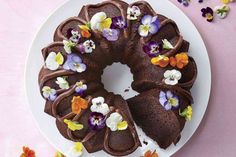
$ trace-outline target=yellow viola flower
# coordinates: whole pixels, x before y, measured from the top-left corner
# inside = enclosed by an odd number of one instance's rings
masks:
[[[81,156],[83,152],[82,153],[83,149],[83,146],[81,142],[76,142],[75,144],[68,153],[68,156],[71,157],[77,157]]]
[[[84,126],[81,124],[74,122],[70,120],[64,119],[64,123],[67,124],[68,128],[73,131],[79,130],[83,129]]]
[[[118,130],[126,130],[128,126],[128,125],[127,121],[121,121],[123,122],[119,122],[117,125]]]
[[[179,115],[185,117],[185,119],[190,121],[192,118],[192,106],[189,106],[182,111],[184,112],[180,112]]]
[[[97,30],[101,32],[105,29],[111,28],[110,27],[112,23],[112,19],[111,18],[107,18],[107,16],[105,12],[99,12],[97,13],[92,17],[90,21],[91,29],[93,30]]]

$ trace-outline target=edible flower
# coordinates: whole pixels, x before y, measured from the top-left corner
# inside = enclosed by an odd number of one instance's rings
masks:
[[[176,67],[180,69],[181,69],[186,66],[189,62],[189,58],[187,54],[188,53],[183,52],[183,53],[176,54],[176,55],[175,57],[171,57],[170,60],[170,65],[174,67]]]
[[[85,42],[79,45],[80,52],[83,54],[86,53],[92,53],[93,51],[96,47],[96,46],[93,40],[86,40]]]
[[[69,89],[69,84],[67,80],[66,81],[66,77],[57,77],[56,85],[57,83],[61,89]]]
[[[187,7],[188,5],[189,7],[190,0],[178,0],[178,2],[183,4],[183,5]]]
[[[90,110],[93,112],[97,112],[103,114],[104,116],[108,114],[110,110],[109,109],[108,105],[106,104],[104,98],[102,97],[95,97],[97,98],[93,98],[92,101],[92,107],[91,105]]]
[[[44,98],[49,100],[50,101],[54,101],[56,99],[57,95],[57,94],[56,90],[51,88],[52,87],[46,86],[45,85],[42,89],[43,94]]]
[[[74,30],[71,28],[69,30],[68,28],[67,34],[67,38],[71,41],[75,43],[78,43],[81,37],[81,36],[78,31]]]
[[[189,106],[182,111],[184,112],[179,112],[179,115],[183,117],[185,117],[185,119],[190,121],[192,118],[192,106]]]
[[[166,39],[162,40],[163,44],[163,49],[169,50],[174,48],[172,44]]]
[[[72,100],[72,112],[76,114],[79,114],[80,113],[82,109],[87,109],[88,107],[88,101],[84,99],[79,96],[74,96]]]
[[[72,48],[76,46],[76,43],[75,43],[71,41],[63,40],[64,48],[64,49],[66,53],[71,54],[72,52]]]
[[[61,152],[57,151],[54,156],[55,157],[65,157]]]
[[[144,45],[143,47],[143,51],[147,54],[150,56],[148,57],[156,57],[159,53],[160,55],[160,53],[162,49],[162,44],[158,43],[154,41],[150,41],[150,42]]]
[[[227,4],[233,2],[235,2],[235,0],[221,0],[222,3]]]
[[[68,125],[67,126],[70,130],[74,131],[79,130],[81,130],[85,127],[83,125],[78,123],[79,122],[75,122],[67,119],[64,119],[64,123]]]
[[[75,146],[74,145],[68,153],[68,157],[80,157],[81,156],[83,152],[82,153],[83,149],[83,146],[81,142],[77,142],[76,141]]]
[[[157,155],[156,150],[153,152],[149,150],[146,152],[145,153],[143,157],[158,157],[158,153]]]
[[[107,127],[109,127],[111,131],[124,130],[126,130],[128,128],[128,124],[127,121],[123,121],[123,118],[119,113],[115,112],[113,113],[107,118],[106,123]]]
[[[202,16],[206,18],[208,22],[212,22],[214,18],[213,11],[210,7],[205,7],[207,8],[203,8],[201,9],[202,15]]]
[[[216,6],[214,9],[214,11],[218,17],[222,19],[226,17],[228,14],[230,10],[230,7],[226,5],[221,5],[223,6]]]
[[[111,18],[107,18],[107,16],[105,12],[99,12],[97,13],[92,17],[90,22],[91,26],[92,31],[93,30],[96,30],[102,32],[104,29],[109,28],[110,28],[110,27],[112,23],[112,22]]]
[[[175,109],[179,107],[179,100],[178,96],[173,93],[170,91],[165,91],[167,92],[161,91],[160,92],[159,97],[159,101],[161,105],[166,109],[164,110],[171,110],[173,108]]]
[[[88,25],[79,25],[79,29],[80,27],[82,37],[86,38],[90,38],[91,36],[90,29]]]
[[[118,17],[113,17],[112,20],[111,29],[122,29],[127,28],[127,23],[124,18],[121,17],[123,16],[116,16]]]
[[[109,29],[107,28],[103,30],[103,36],[109,41],[114,41],[118,40],[119,36],[119,31],[115,29]]]
[[[182,76],[180,72],[180,71],[174,69],[172,70],[167,70],[164,74],[164,80],[165,84],[170,85],[174,85],[178,84],[178,82],[181,78]]]
[[[106,125],[105,124],[105,116],[101,113],[96,112],[92,112],[89,118],[89,119],[88,123],[90,128],[93,130],[99,130],[103,129]]]
[[[58,69],[60,65],[62,65],[64,61],[64,58],[62,54],[60,53],[62,52],[58,52],[57,54],[54,52],[50,52],[46,59],[45,64],[48,69],[53,71]]]
[[[141,11],[139,7],[137,6],[131,6],[133,7],[128,7],[127,12],[127,19],[130,20],[137,20],[140,15],[141,15]]]
[[[87,85],[85,84],[81,81],[76,83],[76,88],[75,89],[76,93],[80,94],[78,95],[83,95],[86,90],[87,90]]]
[[[139,31],[140,36],[145,37],[146,37],[150,34],[148,33],[153,34],[157,33],[160,27],[160,22],[158,18],[158,16],[154,16],[154,17],[150,15],[146,15],[142,18],[141,23],[142,23],[139,27],[138,31]]]
[[[23,146],[22,151],[23,149],[23,153],[19,156],[22,157],[35,157],[36,156],[34,151],[27,147]]]
[[[86,66],[83,62],[82,64],[82,59],[78,56],[74,54],[69,54],[67,57],[67,59],[64,65],[63,64],[63,68],[67,70],[71,70],[75,72],[81,73],[85,71],[86,70]]]
[[[169,57],[167,57],[163,55],[160,55],[151,59],[151,63],[154,65],[157,65],[163,68],[167,66],[169,63]]]

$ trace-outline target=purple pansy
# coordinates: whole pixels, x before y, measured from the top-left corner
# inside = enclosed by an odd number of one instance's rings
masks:
[[[83,62],[82,64],[82,59],[78,56],[74,54],[69,54],[67,57],[67,59],[64,65],[63,64],[63,68],[67,70],[71,70],[75,72],[81,73],[85,71],[86,70],[86,66]]]
[[[111,29],[122,29],[127,28],[127,23],[124,18],[121,17],[123,16],[116,16],[118,17],[113,17],[112,20]]]
[[[84,93],[87,89],[87,85],[85,84],[81,81],[76,83],[76,88],[75,89],[76,93],[78,93],[80,95],[84,95]]]
[[[189,4],[190,0],[178,0],[178,2],[183,4],[185,6],[189,6]]]
[[[201,9],[202,15],[202,16],[206,18],[208,22],[212,22],[214,18],[214,14],[213,10],[209,7],[205,7],[207,8],[203,8]]]
[[[160,54],[160,53],[162,49],[162,44],[160,43],[158,43],[154,41],[150,41],[150,42],[144,45],[143,47],[143,51],[147,54],[150,56],[148,57],[155,57]]]
[[[75,30],[71,28],[70,27],[67,31],[66,37],[71,41],[75,43],[78,43],[81,37],[81,36],[78,31]]]
[[[57,97],[57,93],[55,89],[52,89],[52,88],[48,86],[44,86],[42,89],[43,94],[44,98],[49,100],[50,101],[54,101]]]
[[[158,16],[154,16],[154,17],[150,15],[146,15],[142,18],[141,23],[142,23],[139,27],[138,31],[139,31],[140,36],[145,37],[146,37],[150,34],[154,34],[157,33],[160,27],[160,22],[158,18]]]
[[[97,112],[92,112],[89,118],[88,123],[91,129],[94,130],[100,130],[104,128],[105,126],[106,117],[102,114]]]
[[[103,32],[103,36],[109,41],[114,41],[118,40],[119,36],[119,31],[116,29],[104,29]]]
[[[165,92],[164,91],[160,91],[159,100],[160,104],[165,108],[165,110],[177,109],[179,106],[179,100],[178,96],[174,94],[170,91],[169,90]]]

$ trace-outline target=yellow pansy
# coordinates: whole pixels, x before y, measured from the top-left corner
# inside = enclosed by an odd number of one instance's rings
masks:
[[[184,112],[179,113],[181,117],[182,116],[186,118],[185,119],[190,121],[192,118],[192,106],[189,106],[182,111]]]
[[[123,122],[119,122],[117,125],[118,130],[126,130],[128,126],[128,125],[127,121],[121,121]]]
[[[62,54],[60,53],[62,52],[58,52],[55,58],[55,61],[60,65],[62,65],[64,61],[64,58]]]
[[[83,129],[83,125],[69,120],[65,119],[64,118],[64,123],[67,124],[68,128],[73,131],[79,130]]]
[[[111,24],[112,24],[112,20],[111,18],[107,18],[107,17],[106,13],[102,12],[99,12],[97,13],[92,17],[90,21],[92,31],[93,30],[97,30],[102,32],[104,29],[109,28],[110,28]]]

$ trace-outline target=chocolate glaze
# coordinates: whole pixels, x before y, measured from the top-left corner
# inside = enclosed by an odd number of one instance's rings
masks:
[[[160,42],[164,39],[168,39],[174,47],[172,50],[162,50],[160,53],[170,57],[181,52],[188,52],[189,47],[189,43],[183,39],[175,22],[162,15],[156,13],[146,1],[137,1],[130,5],[123,1],[119,0],[109,0],[98,4],[87,5],[82,8],[78,16],[67,19],[58,26],[54,34],[54,42],[43,49],[42,54],[45,61],[50,52],[61,52],[66,61],[67,54],[64,50],[62,40],[67,40],[67,32],[71,28],[80,32],[78,25],[83,25],[90,21],[90,20],[95,13],[102,11],[106,13],[108,17],[122,16],[125,20],[127,15],[126,11],[129,6],[138,6],[143,14],[157,15],[161,23],[159,31],[155,34],[145,38],[139,36],[138,31],[138,27],[141,22],[141,16],[135,21],[128,21],[128,28],[121,31],[119,39],[115,42],[110,42],[105,39],[100,32],[92,31],[91,39],[96,43],[96,48],[92,54],[81,54],[78,47],[73,48],[72,52],[80,56],[83,61],[87,66],[87,70],[83,74],[65,70],[61,67],[56,71],[50,71],[44,65],[39,73],[39,80],[40,92],[44,86],[49,86],[56,89],[58,96],[54,102],[46,101],[45,106],[45,112],[55,117],[58,129],[63,136],[69,140],[82,142],[89,153],[103,150],[112,155],[117,156],[124,156],[129,154],[136,150],[141,145],[134,125],[134,121],[143,129],[145,133],[157,142],[162,148],[166,148],[172,143],[177,143],[180,138],[180,134],[185,124],[185,119],[180,117],[177,110],[166,112],[159,103],[159,90],[171,90],[181,98],[181,104],[180,109],[182,110],[193,102],[190,92],[189,92],[197,76],[197,68],[193,58],[190,57],[189,64],[181,70],[182,77],[177,86],[168,86],[162,83],[164,71],[174,68],[169,66],[161,68],[150,63],[150,58],[143,51],[142,46],[152,40]],[[104,97],[106,102],[111,108],[110,114],[115,111],[119,112],[128,123],[128,129],[124,131],[111,132],[108,127],[96,132],[90,129],[87,122],[89,116],[91,112],[90,109],[84,110],[78,115],[71,112],[71,98],[78,95],[75,91],[75,83],[82,79],[89,86],[83,97],[90,102],[92,98],[100,96]],[[101,77],[104,68],[115,62],[120,62],[130,67],[134,80],[132,84],[132,88],[141,94],[128,100],[129,106],[121,96],[106,91],[101,81]],[[77,131],[71,131],[63,121],[65,118],[84,124],[84,129]],[[55,82],[57,77],[63,76],[68,76],[68,81],[71,87],[67,90],[60,89]],[[148,102],[150,109],[144,105]],[[80,42],[86,41],[82,38]],[[145,119],[142,117],[148,115]]]

